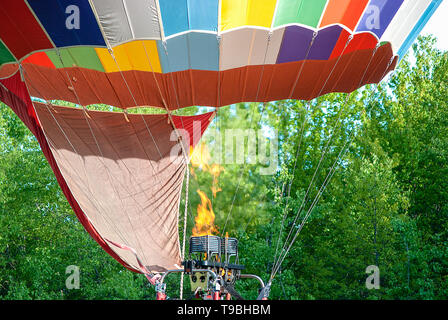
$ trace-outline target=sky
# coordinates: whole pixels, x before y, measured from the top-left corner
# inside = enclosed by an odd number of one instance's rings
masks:
[[[439,49],[448,51],[448,0],[444,0],[423,30],[421,34],[424,35],[431,34],[435,35],[438,39],[438,45]]]

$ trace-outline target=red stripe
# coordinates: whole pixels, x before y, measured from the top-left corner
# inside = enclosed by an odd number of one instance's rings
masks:
[[[21,59],[28,54],[34,51],[45,49],[53,48],[53,46],[46,34],[26,4],[23,0],[16,0],[12,1],[2,1],[0,8],[0,37],[17,59]]]
[[[213,112],[203,114],[194,116],[172,116],[174,124],[177,129],[183,129],[187,131],[189,135],[190,141],[189,145],[193,147],[197,144],[207,128],[208,128],[210,122],[215,113]],[[200,122],[200,132],[197,132],[195,137],[195,122]]]
[[[24,65],[26,63],[30,63],[32,64],[50,68],[55,69],[56,69],[55,65],[53,63],[49,58],[46,53],[42,52],[38,52],[31,55],[23,61]]]
[[[356,34],[344,50],[344,48],[349,38],[350,33],[345,30],[343,30],[335,47],[329,59],[330,60],[338,57],[342,54],[348,54],[355,51],[367,49],[371,49],[375,48],[378,42],[376,37],[370,33],[364,33]]]

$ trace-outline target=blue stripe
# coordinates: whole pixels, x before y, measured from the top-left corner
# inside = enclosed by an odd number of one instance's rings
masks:
[[[63,47],[79,45],[87,45],[105,47],[106,44],[90,5],[88,0],[27,0],[30,6],[38,18],[52,40],[57,47]],[[70,8],[75,8],[75,11],[71,11]],[[77,21],[79,21],[79,25],[76,24]],[[72,17],[76,18],[73,21]]]
[[[165,36],[167,37],[178,33],[190,30],[194,30],[217,31],[218,17],[218,0],[159,0],[160,7]]]
[[[218,20],[219,0],[188,0],[188,5],[190,26],[190,30],[198,30],[217,31],[218,27]]]
[[[169,36],[174,34],[188,30],[188,13],[187,4],[186,0],[159,0],[160,9],[162,18],[164,32],[165,36]]]
[[[184,34],[171,38],[166,41],[166,46],[167,50],[165,51],[162,41],[157,41],[158,51],[163,73],[183,71],[191,69],[196,70],[203,70],[218,71],[219,67],[219,56],[218,41],[215,34],[195,32]]]
[[[362,18],[356,31],[359,32],[364,31],[368,31],[373,33],[380,39],[391,22],[394,17],[401,6],[404,0],[371,0]]]
[[[409,35],[405,41],[402,45],[398,52],[399,58],[401,60],[407,52],[414,42],[425,26],[437,9],[442,2],[442,0],[433,0],[426,10]]]

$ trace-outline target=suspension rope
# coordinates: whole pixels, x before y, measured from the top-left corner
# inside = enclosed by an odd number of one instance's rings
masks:
[[[282,220],[277,240],[273,264],[274,265],[277,258],[279,248],[284,225],[286,219],[286,215],[288,208],[289,203],[292,184],[294,179],[299,155],[300,153],[303,136],[304,130],[307,120],[307,115],[310,108],[310,102],[308,102],[306,108],[302,122],[302,125],[300,131],[300,136],[295,158],[294,163],[292,178],[287,177],[286,185],[289,181],[286,202],[282,215]],[[283,189],[279,200],[282,201],[284,194]]]
[[[88,192],[90,193],[90,197],[85,193],[85,189],[77,183],[76,184],[79,188],[87,197],[92,199],[93,203],[92,204],[103,219],[111,228],[115,230],[118,236],[125,242],[125,238],[121,231],[117,226],[113,224],[108,216],[102,211],[106,210],[98,203],[93,195],[93,191],[91,187],[85,167],[82,165],[86,179]],[[26,69],[22,69],[25,75],[24,79],[26,84],[28,84],[44,99],[47,110],[52,117],[61,132],[67,141],[70,145],[76,155],[79,155],[78,151],[71,142],[66,133],[53,113],[49,107],[50,103],[49,103],[47,98],[34,86],[30,78],[26,81],[27,74]],[[42,126],[42,130],[47,141],[49,145],[53,146],[53,150],[65,158],[65,156],[57,151],[55,144],[49,137],[46,133],[44,128]],[[79,172],[72,167],[72,171],[77,175],[80,181],[85,180],[77,173]],[[33,104],[33,107],[38,118],[39,119],[38,113]],[[71,167],[71,164],[68,165]],[[81,160],[84,161],[84,159]]]
[[[223,230],[220,234],[225,234],[226,227],[227,225],[233,209],[235,200],[239,190],[242,180],[243,177],[245,173],[245,170],[247,166],[247,161],[244,161],[243,168],[243,172],[239,177],[237,185],[232,201],[231,206],[226,218]],[[262,109],[260,113],[260,118],[257,122],[257,124],[262,120],[263,114],[267,104],[265,101],[262,105]],[[252,128],[253,121],[254,119],[255,109],[259,109],[255,105],[252,111],[250,123],[249,128]]]
[[[296,166],[297,162],[297,154],[299,153],[305,125],[305,121],[309,110],[310,103],[308,101],[308,106],[306,110],[305,117],[302,126],[300,138],[300,142],[298,146],[293,172],[293,176],[291,180],[289,185],[288,192],[287,204],[285,205],[283,215],[281,227],[281,231],[283,231],[283,226],[286,218],[287,206],[289,203],[290,191],[292,183],[295,177]],[[344,47],[341,53],[326,79],[317,96],[321,95],[334,71],[339,63],[342,56],[349,44],[353,38],[352,34],[346,42]],[[327,145],[319,163],[318,167],[314,173],[313,178],[308,187],[308,189],[301,205],[301,207],[303,206],[307,198],[307,195],[313,183],[318,170],[322,161],[325,156],[329,144],[327,142]],[[285,243],[286,244],[295,225],[302,208],[301,208],[300,208],[295,218],[292,226]],[[317,32],[315,32],[309,46],[307,52],[307,56],[310,52],[314,41],[317,36]],[[281,239],[281,233],[279,233],[275,254],[274,261],[274,265],[277,255],[278,251],[279,243]],[[338,125],[341,114],[342,107],[341,107],[336,125],[337,123]],[[333,136],[335,130],[333,130],[329,142],[330,142]],[[302,72],[305,63],[303,63],[300,72]],[[297,84],[299,76],[297,77],[296,82]],[[281,199],[284,197],[282,192]],[[291,90],[291,97],[293,93]],[[285,246],[284,246],[282,250],[283,251]],[[348,96],[346,100],[347,103]]]
[[[284,253],[282,258],[278,260],[278,262],[272,271],[270,281],[272,280],[279,269],[282,263],[292,246],[303,227],[306,221],[314,208],[317,204],[323,192],[334,174],[336,161],[332,167],[319,191],[316,196],[312,204],[307,212],[294,237],[286,251]],[[380,45],[379,43],[375,48],[369,62],[359,83],[358,87],[361,85],[374,57]],[[353,139],[354,129],[350,135],[347,145],[347,140],[345,144],[347,147],[342,156],[346,153]],[[384,71],[382,77],[383,79],[394,59],[396,57],[392,57],[389,62]],[[336,160],[339,161],[341,154],[341,152]],[[379,83],[376,84],[376,89],[380,88],[379,87]],[[295,227],[294,224],[291,229]]]
[[[156,76],[147,50],[143,41],[142,43],[145,53],[147,59],[157,87],[160,96],[164,107],[167,112],[170,121],[177,136],[178,142],[181,146],[184,158],[186,165],[186,191],[184,212],[184,216],[183,223],[184,221],[183,232],[183,236],[181,254],[182,260],[186,259],[185,258],[186,234],[187,221],[189,198],[189,183],[190,179],[189,170],[189,158],[186,152],[181,138],[178,133],[173,120],[171,113],[169,109]],[[182,272],[180,283],[180,297],[182,300],[183,294],[183,274]],[[169,63],[168,51],[164,43],[164,49],[165,47],[168,63]],[[175,90],[174,81],[172,85],[176,95],[176,99],[178,102],[177,95],[177,91]],[[180,117],[183,129],[184,126],[182,117]]]
[[[87,109],[81,102],[71,79],[65,67],[65,65],[60,53],[59,49],[57,49],[57,54],[72,88],[75,95],[78,101],[78,104],[81,105],[84,111],[84,116],[87,124],[100,154],[100,158],[99,159],[102,163],[106,171],[111,182],[114,180],[112,175],[109,169],[106,165],[104,161],[104,156],[100,146],[89,119],[93,120],[88,113]],[[119,196],[117,191],[113,183],[110,184],[112,188],[115,196],[120,202],[123,210],[126,214],[129,223],[132,228],[135,229],[131,219],[127,211],[122,198]],[[134,233],[134,239],[139,246],[145,260],[148,261],[140,239]],[[121,72],[120,68],[120,72],[127,87],[136,104],[136,101],[133,94],[128,85],[126,80]],[[140,208],[141,212],[145,209],[138,204],[133,195],[128,191],[128,194],[133,198],[136,203]],[[125,166],[131,175],[133,175],[127,166]],[[160,214],[157,208],[157,212],[160,217]],[[113,50],[109,49],[109,53]],[[112,55],[116,63],[115,57]],[[113,147],[109,140],[109,144]],[[97,126],[100,131],[102,130]],[[108,139],[106,135],[104,136]],[[119,68],[118,63],[117,66]],[[126,188],[123,189],[127,190]]]
[[[180,143],[186,167],[186,183],[189,184],[190,177],[189,176],[189,158],[188,154],[185,149],[182,139],[178,132],[172,117],[171,111],[170,111],[166,102],[161,93],[160,86],[159,87],[156,77],[157,86],[162,97],[162,101],[165,108],[168,114],[169,119],[177,136],[178,142]],[[168,67],[171,74],[170,75],[172,87],[174,91],[178,110],[180,106],[178,95],[174,81],[174,77],[171,69],[170,58],[168,54],[168,50],[166,42],[166,39],[162,39],[162,42],[167,59]],[[186,230],[186,223],[188,211],[188,191],[186,195],[184,211],[184,230]],[[183,235],[182,259],[184,259],[185,253],[186,231]],[[181,300],[183,293],[183,272],[181,276],[180,287],[180,294]],[[185,129],[182,117],[180,117],[182,128]],[[149,61],[150,60],[145,48],[146,55]],[[152,66],[150,62],[150,64],[152,70]],[[190,56],[189,59],[190,62]]]
[[[301,146],[303,135],[308,113],[310,109],[310,102],[308,101],[305,111],[304,117],[301,128],[300,133],[300,138],[296,153],[296,156],[294,162],[293,174],[293,178],[288,180],[290,180],[288,190],[288,194],[285,206],[284,207],[282,221],[279,234],[276,245],[273,264],[275,264],[281,239],[281,234],[282,234],[285,221],[286,217],[286,214],[289,202],[291,187],[295,176],[295,172],[297,164],[297,161]],[[308,58],[310,51],[319,32],[315,31],[306,51],[306,54],[303,63],[302,63],[297,76],[295,80],[294,84],[290,92],[289,98],[291,98],[296,87],[302,74],[303,70]],[[280,202],[283,199],[284,193],[283,191],[280,198]]]
[[[340,121],[342,115],[342,111],[346,106],[348,102],[349,98],[351,94],[347,94],[344,103],[340,108],[336,122],[336,127],[332,130],[329,138],[328,139],[320,158],[311,180],[308,186],[306,193],[298,210],[293,223],[293,227],[291,228],[287,238],[286,237],[285,243],[288,242],[294,227],[301,212],[305,204],[308,199],[308,195],[310,192],[318,173],[322,163],[329,149],[331,143],[333,139],[335,133],[339,128],[341,124]]]
[[[333,164],[322,185],[315,197],[312,204],[308,210],[306,214],[288,247],[280,258],[278,262],[274,267],[270,278],[270,282],[274,278],[296,239],[314,208],[333,176],[336,170],[335,169],[336,165],[345,154],[347,152],[349,144],[349,138],[345,143],[338,156]],[[355,133],[353,129],[352,134]]]
[[[258,83],[255,101],[258,101],[261,87],[262,79],[264,74],[267,57],[268,52],[271,44],[272,30],[272,24],[269,30],[268,34],[267,43],[264,55],[262,67],[259,83]],[[228,221],[233,209],[234,204],[242,179],[243,174],[241,174],[233,197],[231,207],[229,213],[228,213],[226,218],[225,223],[222,234],[224,234]],[[262,109],[258,123],[262,120],[263,113],[266,107],[267,101],[266,103],[264,100]],[[249,128],[253,127],[252,126],[253,114],[252,114],[250,123]],[[243,166],[243,170],[245,170],[246,166],[246,161]]]

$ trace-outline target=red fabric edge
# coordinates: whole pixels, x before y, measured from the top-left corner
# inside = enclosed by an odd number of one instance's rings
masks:
[[[6,79],[0,79],[0,101],[9,106],[35,136],[40,146],[42,151],[54,173],[59,184],[65,196],[80,222],[92,238],[110,255],[122,265],[129,270],[138,273],[143,272],[132,267],[120,258],[111,248],[96,230],[90,222],[71,192],[58,166],[40,125],[25,83],[21,79],[20,72],[16,74]],[[191,137],[193,136],[193,121],[201,121],[201,136],[207,128],[215,113],[212,112],[197,116],[183,117],[173,116],[173,121],[178,129],[184,128],[189,132]],[[194,141],[190,138],[190,145],[194,146],[199,141]]]
[[[54,173],[59,184],[64,194],[77,217],[86,230],[95,241],[110,255],[126,268],[134,272],[142,273],[140,271],[133,268],[125,262],[114,252],[100,235],[89,221],[72,194],[57,164],[38,121],[32,105],[31,99],[28,93],[25,83],[21,81],[20,73],[18,73],[7,79],[0,80],[3,86],[0,86],[0,100],[9,106],[35,136],[40,146],[42,151]]]

